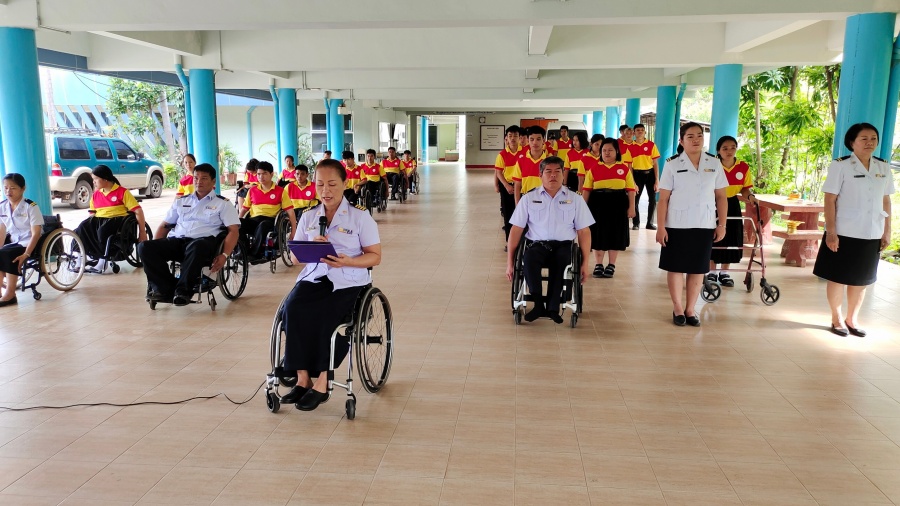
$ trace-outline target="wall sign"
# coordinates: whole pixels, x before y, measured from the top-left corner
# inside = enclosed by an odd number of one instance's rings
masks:
[[[491,151],[496,150],[500,150],[504,148],[504,135],[505,127],[502,125],[480,125],[480,150],[487,150]]]

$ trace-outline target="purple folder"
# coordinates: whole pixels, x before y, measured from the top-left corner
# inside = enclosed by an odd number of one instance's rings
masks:
[[[302,241],[288,241],[288,247],[300,263],[320,263],[322,258],[329,256],[338,256],[332,243],[326,242]]]

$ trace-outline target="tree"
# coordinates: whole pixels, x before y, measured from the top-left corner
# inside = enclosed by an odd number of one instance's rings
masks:
[[[161,152],[153,146],[145,146],[143,140],[148,136],[157,144],[162,144],[166,146],[170,160],[174,162],[177,157],[175,140],[170,131],[162,139],[156,129],[156,107],[162,108],[163,114],[167,114],[169,94],[179,89],[166,86],[114,78],[110,82],[110,92],[107,98],[106,108],[120,128],[133,137],[138,148],[147,151],[154,151],[157,155]],[[164,127],[168,127],[169,118],[161,117]],[[183,111],[183,93],[180,106],[175,111]],[[119,119],[124,115],[128,115],[128,121],[124,122]],[[185,113],[181,112],[179,116],[183,117]]]

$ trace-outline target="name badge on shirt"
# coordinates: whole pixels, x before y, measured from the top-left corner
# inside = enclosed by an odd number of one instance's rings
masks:
[[[558,203],[563,204],[571,204],[572,202],[572,200],[562,200]]]
[[[715,169],[704,169],[704,172],[709,172],[707,173],[715,172]]]
[[[865,175],[855,175],[852,177],[857,178],[865,178]]]
[[[344,227],[338,227],[337,231],[343,233],[348,234],[352,234],[352,230],[343,228]]]
[[[208,205],[204,208],[207,210],[216,210],[217,208],[217,206],[213,205]]]
[[[537,204],[541,204],[543,202],[540,200],[533,200],[532,202]]]
[[[680,173],[685,173],[689,171],[686,169],[682,169],[684,170],[678,170],[675,172]]]
[[[877,173],[874,176],[877,178],[883,178],[887,176],[885,174]]]

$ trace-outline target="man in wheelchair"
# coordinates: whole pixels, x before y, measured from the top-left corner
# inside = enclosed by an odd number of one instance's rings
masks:
[[[214,194],[216,171],[210,164],[203,163],[194,168],[194,178],[195,192],[175,200],[156,232],[156,239],[140,243],[139,248],[149,286],[148,300],[152,302],[171,302],[177,306],[189,305],[203,266],[210,266],[210,272],[214,273],[221,269],[238,242],[240,221],[233,205],[225,198]],[[215,256],[218,244],[217,238],[223,227],[227,227],[222,254]],[[177,280],[169,269],[169,261],[181,262],[181,274]]]
[[[292,238],[296,230],[296,219],[288,189],[278,185],[273,181],[274,169],[270,162],[263,161],[258,164],[258,173],[259,183],[249,189],[239,214],[241,234],[248,237],[249,251],[249,256],[251,263],[263,256],[265,244],[269,233],[274,231],[275,219],[282,210],[286,211],[291,225],[290,235]],[[292,177],[295,171],[292,167],[291,171]]]
[[[590,276],[588,261],[590,250],[590,227],[594,220],[584,200],[574,192],[563,186],[565,174],[563,160],[552,155],[541,162],[539,168],[542,185],[522,196],[510,220],[511,227],[508,245],[507,277],[512,282],[517,248],[524,232],[525,240],[524,267],[525,280],[533,298],[534,306],[524,317],[529,323],[545,315],[558,324],[563,322],[560,312],[564,270],[571,261],[573,242],[577,235],[582,253],[582,265],[574,267],[579,270],[582,283]],[[542,268],[548,268],[547,296],[542,295]]]

